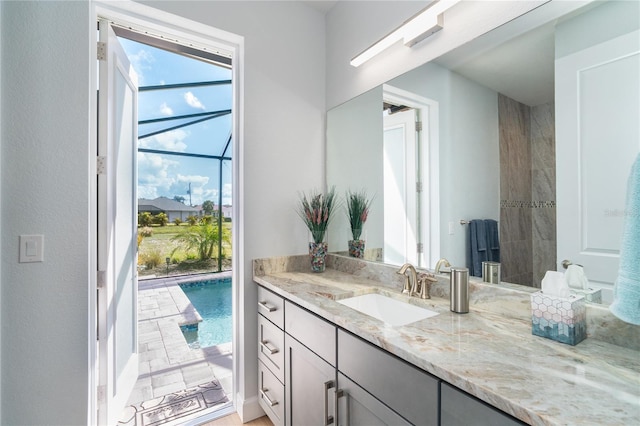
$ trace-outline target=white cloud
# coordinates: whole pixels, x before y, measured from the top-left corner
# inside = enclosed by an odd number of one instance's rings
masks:
[[[142,153],[138,152],[138,197],[152,199],[162,195],[168,194],[170,189],[175,182],[175,175],[173,170],[179,166],[179,162],[168,159],[158,154]]]
[[[189,91],[184,94],[184,98],[187,104],[192,107],[195,108],[204,110],[206,108],[205,107],[200,101],[193,93]]]
[[[189,136],[188,132],[182,129],[178,129],[159,134],[139,140],[139,148],[156,149],[178,152],[184,152],[187,146],[187,144],[183,141]]]
[[[193,205],[198,205],[208,198],[211,190],[205,188],[209,181],[209,177],[198,175],[187,175],[177,174],[174,182],[170,189],[170,193],[184,195],[188,203],[190,199]],[[189,186],[191,183],[191,197],[187,193]]]
[[[128,58],[135,71],[138,76],[138,82],[139,86],[145,86],[145,81],[144,76],[145,70],[152,70],[151,64],[155,63],[155,59],[151,53],[146,50],[142,49],[134,54],[128,55]]]
[[[176,172],[180,166],[180,161],[172,160],[158,154],[142,153],[138,153],[138,198],[154,199],[160,196],[164,196],[168,198],[172,198],[176,195],[181,195],[185,197],[188,204],[190,200],[195,205],[199,205],[205,200],[210,199],[217,202],[217,190],[207,189],[206,187],[209,182],[209,177],[198,175],[183,175]],[[187,193],[190,183],[191,185],[191,198]]]
[[[163,115],[168,116],[172,116],[174,113],[171,107],[168,106],[166,102],[163,102],[160,106],[160,113]]]
[[[228,183],[223,185],[222,190],[223,199],[226,198],[231,198],[232,196],[232,184],[230,183]]]

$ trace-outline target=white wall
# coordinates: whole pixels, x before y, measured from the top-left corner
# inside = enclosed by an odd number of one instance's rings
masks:
[[[1,29],[2,49],[2,89],[1,172],[2,209],[1,221],[2,279],[1,313],[2,331],[1,363],[2,403],[1,424],[85,424],[87,420],[88,384],[88,346],[89,184],[89,124],[92,113],[90,106],[90,31],[95,31],[95,26],[90,23],[88,2],[3,2]],[[19,234],[44,234],[44,263],[18,264],[18,238]]]
[[[348,217],[345,196],[347,190],[356,191],[366,190],[368,196],[373,198],[369,216],[365,224],[362,239],[366,238],[366,249],[383,248],[383,211],[384,205],[382,164],[383,166],[383,124],[382,105],[383,94],[381,86],[361,95],[327,112],[327,162],[326,166],[327,184],[335,187],[340,199],[343,203],[331,224],[328,235],[329,251],[348,251],[348,240],[353,239]]]
[[[331,108],[344,102],[403,73],[429,61],[454,48],[544,3],[546,0],[498,1],[467,0],[456,5],[445,13],[445,24],[444,29],[411,48],[406,47],[401,43],[397,43],[376,57],[356,69],[349,65],[350,59],[383,37],[417,12],[428,5],[430,1],[341,1],[327,13],[327,107]]]
[[[2,52],[2,111],[6,111],[2,131],[2,254],[12,253],[2,257],[2,424],[86,424],[88,402],[88,271],[90,242],[93,237],[88,232],[89,189],[88,160],[89,123],[95,112],[89,104],[91,34],[96,31],[88,2],[3,2],[2,43],[12,48]],[[257,372],[256,289],[251,279],[251,259],[259,257],[305,253],[307,241],[305,227],[294,211],[298,191],[324,185],[325,44],[323,14],[294,2],[152,2],[150,5],[245,37],[244,86],[244,197],[241,201],[245,224],[243,244],[245,264],[240,325],[247,341],[238,354],[241,364],[240,403],[257,402]],[[17,264],[18,234],[45,233],[45,262],[40,264]]]

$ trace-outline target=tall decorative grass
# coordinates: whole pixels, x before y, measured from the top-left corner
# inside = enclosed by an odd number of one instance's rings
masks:
[[[358,192],[347,191],[346,197],[347,211],[352,234],[354,240],[359,240],[365,223],[368,217],[370,207],[373,199],[369,199],[365,190]]]
[[[308,195],[302,192],[298,206],[297,211],[311,233],[314,242],[319,243],[323,242],[328,226],[333,216],[333,212],[337,206],[338,202],[336,198],[335,187],[331,187],[325,194],[314,190]]]

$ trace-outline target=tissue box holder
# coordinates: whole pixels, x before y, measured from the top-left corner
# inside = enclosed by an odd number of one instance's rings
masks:
[[[602,302],[602,293],[601,289],[592,289],[590,288],[586,290],[581,290],[577,289],[573,290],[576,294],[584,296],[587,302],[589,302],[601,304]]]
[[[586,309],[584,296],[573,296],[566,298],[545,295],[541,290],[531,295],[532,321],[532,334],[538,336],[545,337],[553,340],[571,345],[575,345],[586,338]]]

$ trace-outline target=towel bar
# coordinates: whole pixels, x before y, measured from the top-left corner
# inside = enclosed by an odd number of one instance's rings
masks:
[[[568,269],[568,266],[573,264],[572,261],[566,259],[562,261],[562,265],[564,269]],[[579,264],[575,264],[576,266],[583,267],[583,265]]]
[[[465,220],[461,220],[459,221],[460,225],[466,225],[470,223],[472,221]],[[496,222],[498,222],[497,220]]]

